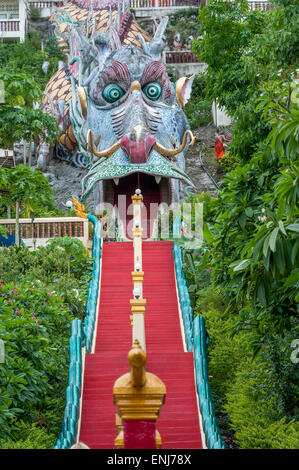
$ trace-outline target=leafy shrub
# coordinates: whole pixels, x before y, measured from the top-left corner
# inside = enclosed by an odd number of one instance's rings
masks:
[[[0,416],[1,425],[0,434],[1,439],[14,438],[12,423],[17,423],[20,418],[28,422],[36,420],[41,415],[40,411],[49,396],[61,394],[66,386],[68,363],[68,341],[70,330],[70,323],[73,318],[60,295],[50,291],[44,286],[38,287],[34,286],[7,284],[0,283],[0,336],[5,345],[5,363],[0,366],[0,399],[1,403]]]
[[[36,20],[40,18],[41,16],[40,9],[38,8],[36,8],[32,6],[30,8],[30,17],[32,20]]]
[[[57,387],[57,393],[53,393],[44,397],[41,408],[39,411],[39,415],[36,419],[36,423],[41,426],[46,426],[47,432],[48,434],[52,434],[56,436],[56,439],[59,434],[61,429],[61,422],[62,424],[65,408],[65,394],[60,392],[59,387]],[[65,382],[63,382],[61,388],[66,389],[67,385],[67,376],[65,376]]]
[[[30,38],[28,35],[23,43],[6,43],[0,44],[0,62],[1,70],[24,72],[29,76],[33,76],[40,84],[43,91],[47,83],[53,74],[56,72],[59,60],[64,60],[64,57],[57,44],[57,40],[54,35],[45,40],[44,52],[41,51],[41,36],[32,30],[30,32]],[[43,61],[49,61],[49,67],[46,76],[42,70]],[[30,56],[30,61],[25,59]]]
[[[230,322],[225,312],[226,306],[222,294],[213,287],[211,285],[208,289],[202,290],[198,297],[195,312],[200,314],[205,318],[207,331],[209,336],[209,341],[208,350],[210,383],[212,388],[212,392],[216,408],[220,410],[225,402],[227,392],[236,372],[236,365],[243,361],[249,360],[249,356],[252,356],[248,342],[244,333],[237,335],[232,335],[232,331],[229,330]]]
[[[37,424],[31,424],[20,421],[13,429],[14,438],[6,440],[0,439],[0,449],[38,449],[53,448],[57,437],[53,434],[48,434],[44,428],[39,428]]]
[[[197,75],[193,82],[191,95],[190,99],[186,105],[184,109],[187,117],[188,117],[191,128],[195,128],[206,125],[213,122],[212,115],[212,101],[205,98],[206,80],[204,73],[203,74]]]
[[[31,251],[27,248],[13,246],[15,247],[3,248],[0,252],[0,280],[7,282],[18,283],[21,276],[23,283],[27,282],[31,285],[38,287],[41,283],[48,287],[48,291],[59,292],[62,297],[64,297],[64,302],[72,312],[76,316],[83,318],[85,308],[89,282],[93,266],[93,262],[81,241],[66,237],[54,240],[45,247],[40,247],[35,251]],[[61,256],[63,251],[65,256]]]
[[[185,112],[189,120],[190,126],[192,129],[207,125],[213,123],[212,116],[212,107],[211,103],[203,99],[200,99],[192,96],[190,100],[187,104],[185,108]]]
[[[221,166],[225,173],[230,171],[236,168],[240,163],[240,159],[231,152],[229,151],[227,151],[219,161],[220,166]]]
[[[234,335],[233,324],[222,294],[211,286],[202,290],[198,298],[195,312],[200,314],[206,319],[206,326],[209,337],[208,353],[209,375],[213,401],[223,437],[230,440],[232,431],[235,433],[234,439],[236,444],[245,449],[280,448],[297,448],[299,444],[298,404],[296,398],[298,394],[298,370],[290,359],[290,346],[292,339],[296,336],[295,332],[284,337],[278,336],[270,338],[258,354],[254,357],[250,337],[245,329]]]
[[[85,310],[88,287],[93,263],[81,241],[66,237],[51,241],[48,246],[38,248],[35,252],[23,247],[4,248],[0,252],[0,315],[0,338],[5,342],[5,364],[0,364],[0,447],[5,448],[51,448],[59,432],[64,411],[64,392],[67,385],[68,365],[68,342],[71,322],[75,316],[83,318]]]
[[[236,439],[242,449],[297,449],[299,445],[299,422],[289,421],[277,411],[277,394],[269,398],[268,394],[269,390],[265,384],[269,371],[264,363],[257,360],[253,362],[247,362],[246,367],[239,370],[227,396],[227,403],[224,408],[229,415],[231,425],[235,432]]]

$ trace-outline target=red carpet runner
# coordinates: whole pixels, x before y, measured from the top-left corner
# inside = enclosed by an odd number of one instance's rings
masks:
[[[144,296],[147,300],[147,304],[145,320],[147,356],[147,370],[157,375],[165,384],[167,389],[166,402],[162,407],[157,427],[162,437],[162,449],[181,449],[202,448],[193,370],[193,353],[184,353],[179,319],[172,252],[172,244],[168,242],[143,242]],[[131,242],[118,243],[104,243],[100,300],[95,353],[86,355],[80,440],[93,449],[113,449],[116,435],[115,418],[116,408],[113,404],[113,397],[112,393],[114,381],[122,374],[129,372],[127,355],[132,343],[132,331],[129,318],[130,314],[130,305],[129,300],[133,297],[131,273],[133,266],[133,247]]]

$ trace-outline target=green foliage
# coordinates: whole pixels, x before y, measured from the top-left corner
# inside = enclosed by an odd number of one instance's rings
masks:
[[[230,172],[224,179],[225,187],[219,192],[218,200],[211,202],[205,217],[206,224],[205,234],[210,254],[203,260],[212,266],[212,279],[218,285],[222,285],[233,306],[238,306],[240,313],[236,319],[236,327],[241,328],[249,322],[256,330],[256,346],[263,343],[265,337],[269,332],[276,333],[291,329],[298,319],[298,253],[299,249],[298,228],[298,161],[299,147],[296,138],[297,128],[289,118],[294,115],[298,105],[293,104],[289,113],[280,114],[276,122],[271,118],[273,129],[269,137],[269,146],[262,145],[254,158],[246,165]],[[287,149],[291,145],[292,151],[281,152],[282,145]],[[289,132],[281,137],[287,123]],[[208,223],[213,220],[213,225]]]
[[[44,46],[44,53],[41,49],[41,37],[30,31],[28,36],[23,43],[7,43],[0,44],[0,69],[5,72],[14,73],[24,73],[28,77],[34,77],[36,81],[40,86],[41,92],[42,92],[52,75],[56,72],[59,59],[60,60],[64,60],[64,56],[58,46],[56,38],[53,36],[46,40]],[[42,70],[42,66],[45,60],[49,62],[49,67],[46,75]],[[30,56],[30,61],[25,59]],[[42,98],[40,93],[38,98]]]
[[[236,364],[240,364],[241,361],[246,361],[251,355],[250,348],[244,332],[237,335],[232,335],[232,331],[229,330],[230,323],[225,312],[226,307],[225,300],[219,291],[215,291],[214,287],[209,286],[208,288],[202,289],[199,293],[196,304],[195,313],[201,315],[205,318],[206,326],[209,337],[208,351],[210,384],[211,386],[214,406],[219,413],[223,412],[223,407],[226,402],[226,395],[232,382],[234,381],[236,372]],[[222,419],[222,427],[228,425],[227,418],[224,423]]]
[[[185,269],[196,311],[205,317],[210,340],[209,349],[209,371],[213,395],[222,430],[235,433],[236,442],[242,448],[298,448],[298,369],[291,359],[291,342],[298,337],[299,288],[299,214],[298,209],[299,189],[299,121],[298,78],[295,74],[298,45],[298,2],[277,0],[273,12],[249,12],[245,0],[231,2],[213,1],[200,11],[200,33],[204,38],[196,44],[195,50],[208,65],[206,90],[207,96],[226,108],[233,118],[232,141],[228,154],[221,163],[227,172],[216,199],[204,201],[204,242],[197,258],[197,251],[184,249]],[[202,285],[201,278],[208,269],[211,275]]]
[[[296,69],[298,46],[298,2],[294,0],[287,1],[277,0],[273,11],[269,12],[257,11],[249,11],[246,0],[236,0],[229,2],[215,0],[199,11],[199,34],[203,39],[194,41],[194,52],[199,53],[202,59],[208,66],[206,74],[207,80],[206,92],[209,99],[216,100],[220,106],[224,106],[235,123],[233,132],[232,147],[232,153],[246,161],[252,156],[260,141],[265,139],[270,129],[269,122],[263,118],[263,113],[256,105],[256,101],[263,92],[261,88],[266,83],[275,81],[282,72],[285,80],[290,81],[292,76]]]
[[[45,53],[40,50],[40,40],[36,42],[32,34],[32,40],[27,40],[23,43],[11,44],[0,44],[0,78],[4,83],[4,91],[5,103],[0,105],[0,146],[3,148],[12,147],[14,142],[22,140],[30,141],[33,136],[35,138],[42,137],[44,141],[50,143],[58,137],[59,129],[56,120],[51,116],[42,112],[40,109],[33,109],[33,104],[41,102],[42,94],[47,82],[51,76],[57,69],[57,64],[63,57],[56,44],[53,43],[53,39],[49,40],[45,48]],[[45,60],[49,61],[49,66],[47,75],[43,74],[42,67]],[[30,57],[30,61],[25,59]]]
[[[4,83],[5,91],[5,103],[0,105],[0,144],[2,148],[12,147],[14,143],[23,139],[29,142],[32,137],[42,137],[45,142],[52,142],[58,135],[59,131],[58,124],[52,116],[44,113],[39,109],[33,109],[33,103],[39,101],[41,96],[41,89],[37,82],[23,72],[5,72],[1,71],[0,78]]]
[[[59,394],[54,395],[46,396],[43,401],[42,408],[39,413],[36,423],[46,428],[48,434],[53,434],[55,437],[55,442],[61,430],[61,422],[62,424],[65,408],[65,394]],[[67,385],[67,379],[65,382],[65,389]],[[53,448],[54,442],[50,446],[50,448]]]
[[[192,306],[194,306],[197,298],[201,295],[202,290],[209,285],[210,279],[209,268],[203,270],[200,262],[203,255],[201,250],[192,250],[184,249],[184,263],[183,267],[186,278],[188,282],[188,287]]]
[[[169,21],[166,32],[166,36],[170,49],[172,49],[173,39],[174,41],[174,35],[179,32],[180,34],[180,43],[183,51],[189,42],[189,37],[191,36],[195,37],[197,28],[197,8],[185,8],[180,10],[177,10],[170,15]]]
[[[184,109],[187,117],[188,117],[191,128],[196,128],[205,125],[207,125],[212,122],[212,101],[205,96],[205,91],[207,83],[205,74],[200,74],[202,75],[197,75],[193,82],[191,95],[190,99],[186,105]]]
[[[195,313],[200,314],[205,318],[207,331],[209,335],[208,353],[209,373],[213,401],[222,433],[230,443],[232,430],[237,445],[244,449],[274,448],[298,448],[298,406],[296,398],[298,394],[298,370],[290,359],[292,339],[296,337],[295,331],[282,337],[279,335],[268,337],[264,344],[262,349],[257,355],[253,355],[250,335],[246,329],[235,334],[232,321],[232,312],[228,310],[225,298],[220,290],[211,285],[199,292]]]
[[[82,242],[78,241],[69,245],[69,254],[66,256],[62,256],[62,251],[59,244],[50,244],[46,247],[39,247],[36,251],[32,252],[28,248],[18,247],[3,248],[0,253],[0,279],[6,282],[18,283],[20,277],[23,282],[36,286],[43,285],[50,292],[58,292],[63,299],[63,304],[76,316],[83,318],[86,302],[88,286],[92,270],[93,261],[86,252]]]
[[[10,72],[0,71],[0,80],[4,81],[5,97],[5,103],[0,105],[0,145],[5,148],[13,146],[13,143],[22,139],[28,141],[33,137],[41,137],[47,142],[51,142],[58,136],[59,130],[58,125],[54,118],[38,109],[33,109],[33,103],[40,101],[42,92],[40,87],[36,81],[23,72]]]
[[[1,105],[0,110],[0,122],[1,128],[0,137],[0,141],[2,148],[8,148],[12,147],[14,143],[23,140],[30,141],[31,136],[39,137],[45,142],[52,142],[58,137],[58,125],[52,116],[42,112],[40,109],[34,109],[18,108],[14,107],[10,108]]]
[[[21,202],[20,209],[20,217],[30,218],[41,217],[64,216],[65,212],[57,208],[53,196],[54,194],[47,180],[40,171],[31,169],[22,164],[10,169],[0,169],[0,191],[5,190],[1,193],[0,202],[0,216],[6,218],[7,207],[11,208],[12,217],[16,217],[15,202]]]
[[[63,252],[67,262],[68,272],[68,277],[70,277],[71,271],[71,257],[75,258],[77,263],[79,262],[88,256],[88,250],[84,246],[80,240],[66,236],[62,238],[56,238],[48,241],[48,245],[50,249],[55,248]]]
[[[5,343],[5,363],[0,365],[0,448],[52,448],[59,432],[64,411],[65,400],[64,395],[67,384],[68,364],[68,342],[71,322],[75,316],[83,318],[85,310],[88,288],[92,267],[92,262],[82,243],[78,240],[70,241],[67,237],[56,243],[51,243],[46,247],[40,247],[34,252],[22,247],[3,248],[0,252],[0,337]]]
[[[0,448],[3,449],[49,449],[53,448],[57,437],[53,434],[48,434],[43,428],[39,428],[37,424],[32,425],[21,421],[13,428],[14,434],[14,438],[6,440],[0,438]]]
[[[226,152],[223,156],[219,161],[219,163],[221,167],[224,171],[225,173],[230,171],[234,169],[241,164],[240,159],[231,152],[230,151],[226,151]]]
[[[36,8],[32,6],[30,8],[30,17],[32,20],[36,20],[40,18],[41,14],[40,13],[40,9],[38,8]]]
[[[299,423],[293,420],[289,421],[278,413],[277,408],[277,396],[275,395],[269,398],[269,389],[265,384],[265,380],[269,372],[263,363],[256,362],[247,362],[247,367],[237,372],[236,379],[227,395],[227,403],[224,408],[228,412],[237,441],[242,449],[297,449],[299,444]]]
[[[60,295],[49,291],[44,286],[38,287],[25,284],[0,284],[0,309],[1,313],[0,336],[5,344],[5,363],[0,366],[1,424],[0,436],[3,440],[14,434],[11,424],[21,419],[31,422],[37,418],[45,397],[64,389],[67,376],[68,342],[70,323],[73,318]]]
[[[25,209],[29,212],[29,208],[34,211],[37,216],[45,208],[54,209],[53,191],[49,185],[47,180],[39,170],[33,171],[28,167],[22,164],[10,169],[3,170],[3,179],[0,172],[0,189],[9,190],[8,198],[3,197],[0,202],[0,206],[9,206],[14,208],[15,202],[21,201],[23,204]]]

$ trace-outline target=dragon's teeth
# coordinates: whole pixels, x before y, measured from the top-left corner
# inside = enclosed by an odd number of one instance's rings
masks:
[[[119,184],[119,178],[117,178],[113,179],[113,180],[116,186],[117,185]]]
[[[161,180],[162,177],[160,176],[155,176],[156,183],[159,184]]]

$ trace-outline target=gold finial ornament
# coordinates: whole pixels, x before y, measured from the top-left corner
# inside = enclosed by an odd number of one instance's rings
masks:
[[[83,218],[87,218],[87,214],[86,211],[85,206],[77,201],[77,199],[73,196],[72,195],[72,200],[75,212],[77,217]]]
[[[123,375],[114,382],[113,393],[114,403],[117,407],[118,419],[118,425],[121,419],[122,423],[127,420],[150,420],[157,421],[161,408],[165,401],[166,391],[165,384],[155,375],[146,371],[145,367],[147,359],[147,354],[141,347],[139,342],[136,338],[132,347],[128,354],[128,359],[130,366],[130,372]],[[115,440],[115,448],[124,448],[124,430],[118,426],[119,434]],[[156,429],[156,444],[157,448],[161,448],[161,436]]]
[[[132,202],[134,204],[141,204],[142,200],[143,202],[143,198],[142,194],[138,195],[134,194],[135,195],[131,196]]]
[[[128,361],[131,367],[131,380],[133,387],[140,388],[145,384],[146,379],[145,366],[147,359],[146,353],[142,349],[138,340],[139,339],[135,339],[132,348],[128,354]]]
[[[143,419],[157,420],[162,406],[165,400],[166,388],[163,382],[155,375],[149,372],[145,371],[145,367],[147,355],[141,348],[139,343],[136,339],[128,355],[128,358],[131,368],[130,372],[123,375],[116,380],[113,387],[114,403],[117,407],[119,416],[124,420],[145,420]]]

